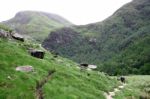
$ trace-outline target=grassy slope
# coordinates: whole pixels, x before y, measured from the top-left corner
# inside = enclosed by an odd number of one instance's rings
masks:
[[[76,69],[77,64],[69,60],[59,57],[55,59],[53,59],[53,55],[47,52],[45,58],[43,59],[44,60],[35,58],[29,55],[27,51],[27,48],[33,46],[32,44],[28,44],[27,42],[23,43],[18,42],[14,41],[4,40],[0,38],[0,99],[35,99],[35,92],[36,82],[42,79],[47,75],[49,70],[56,70],[56,72],[52,75],[50,80],[43,86],[44,98],[45,99],[50,99],[48,98],[57,99],[78,99],[76,98],[85,99],[104,99],[103,92],[103,91],[107,91],[113,88],[117,83],[116,81],[110,78],[102,73],[100,73],[92,71],[87,71],[81,72],[77,67]],[[35,71],[33,72],[25,73],[27,72],[18,72],[14,69],[18,66],[22,66],[23,65],[30,65],[34,67]],[[87,73],[91,74],[89,75],[91,76],[87,76]],[[35,44],[34,47],[36,47]]]
[[[3,24],[0,23],[0,29],[10,32],[12,32],[12,29],[11,29],[7,26]]]
[[[43,46],[44,46],[50,50],[53,50],[57,52],[61,55],[65,57],[69,57],[71,59],[80,63],[85,62],[83,63],[95,64],[99,66],[99,70],[103,70],[112,75],[115,74],[120,74],[137,73],[144,74],[143,72],[149,74],[149,72],[147,72],[141,67],[147,68],[147,71],[150,71],[150,68],[148,68],[149,64],[150,59],[149,56],[150,51],[149,49],[150,47],[149,42],[150,32],[149,34],[150,28],[150,13],[149,15],[150,8],[150,4],[149,0],[133,0],[131,3],[127,4],[119,9],[111,16],[102,22],[95,23],[87,25],[81,26],[73,27],[74,31],[78,32],[79,36],[78,38],[78,36],[67,42],[63,43],[59,43],[55,42],[59,39],[58,37],[52,39],[53,35],[60,33],[61,38],[60,39],[60,41],[66,38],[67,38],[67,33],[69,36],[69,32],[63,31],[63,29],[61,29],[62,31],[59,30],[54,33],[49,35],[48,40],[47,38],[43,44]],[[148,64],[147,66],[144,66],[144,64]],[[128,72],[124,72],[124,68],[126,71]],[[70,35],[71,33],[73,31],[70,31]],[[62,35],[65,34],[65,36]],[[107,64],[102,64],[105,63]]]
[[[127,78],[127,86],[122,91],[118,92],[116,96],[115,95],[115,99],[150,99],[150,76],[148,75],[142,76],[144,75],[140,75],[138,76],[129,76],[125,77]]]
[[[35,39],[39,41],[41,41],[45,39],[49,33],[49,32],[58,28],[61,28],[62,27],[71,25],[72,24],[63,18],[57,15],[53,14],[46,13],[42,12],[30,11],[25,11],[17,13],[15,17],[9,20],[4,22],[6,24],[10,26],[18,32],[23,34],[27,36],[30,36]]]

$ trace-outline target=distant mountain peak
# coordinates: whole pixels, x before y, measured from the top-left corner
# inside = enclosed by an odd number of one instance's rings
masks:
[[[7,21],[2,22],[4,23],[11,27],[19,33],[21,33],[21,34],[30,36],[35,39],[41,41],[42,41],[48,36],[49,32],[59,28],[66,27],[74,25],[73,24],[62,17],[58,15],[50,13],[43,12],[39,11],[21,11],[17,13],[14,18],[11,19]]]

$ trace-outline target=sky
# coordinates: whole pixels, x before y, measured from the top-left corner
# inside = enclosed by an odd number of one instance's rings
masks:
[[[105,19],[111,15],[118,9],[125,4],[133,0],[0,0],[0,21],[5,21],[13,17],[14,17],[15,14],[20,11],[30,10],[35,11],[42,11],[56,14],[61,16],[73,23],[77,25],[82,25],[97,22],[99,22]]]

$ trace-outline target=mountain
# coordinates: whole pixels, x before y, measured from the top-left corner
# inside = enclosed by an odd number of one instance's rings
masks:
[[[11,27],[18,32],[26,36],[31,37],[41,42],[43,40],[48,36],[49,32],[58,28],[67,27],[73,24],[71,23],[65,19],[55,14],[42,12],[30,11],[21,11],[23,12],[18,12],[15,16],[15,17],[7,21],[1,22]]]
[[[97,71],[89,71],[85,69],[81,69],[78,64],[72,61],[59,56],[57,56],[47,51],[38,44],[28,41],[24,42],[18,41],[12,38],[4,38],[0,36],[0,99],[55,99],[100,99],[105,99],[104,92],[108,92],[114,88],[119,84],[116,79],[112,78],[105,74]],[[34,49],[44,51],[45,55],[43,59],[41,59],[34,57],[29,53],[29,49],[32,49],[30,48]],[[12,32],[8,32],[9,28],[3,25],[0,25],[0,30],[6,33],[7,34]],[[25,66],[29,68],[23,69],[25,71],[19,71],[21,70],[17,67],[25,67]],[[31,67],[32,67],[32,71],[29,71]]]
[[[69,58],[79,63],[84,63],[95,64],[99,66],[98,70],[106,72],[110,74],[110,75],[125,74],[150,74],[150,39],[150,1],[148,0],[133,0],[133,1],[125,5],[119,9],[111,16],[105,20],[104,21],[86,25],[78,26],[71,26],[73,27],[59,29],[50,33],[48,38],[44,40],[43,45],[47,50],[53,51],[60,54],[61,56]]]

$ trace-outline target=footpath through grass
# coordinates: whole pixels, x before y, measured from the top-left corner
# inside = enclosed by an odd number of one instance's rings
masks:
[[[45,55],[44,59],[38,59],[31,56],[30,55],[27,50],[30,47],[36,47],[32,45],[34,44],[27,44],[27,42],[22,43],[22,42],[11,41],[9,40],[4,40],[0,38],[0,99],[36,99],[36,84],[48,75],[48,71],[54,70],[55,72],[51,77],[42,87],[42,92],[44,99],[105,99],[104,94],[103,96],[104,91],[107,92],[117,86],[117,81],[102,73],[94,71],[82,71],[81,72],[79,68],[77,68],[77,64],[70,60],[60,57],[54,58],[52,54],[46,51],[46,55]],[[19,72],[14,69],[18,66],[22,66],[25,65],[29,65],[33,66],[34,70],[34,72]]]
[[[127,84],[124,89],[123,88],[121,92],[120,90],[114,98],[115,99],[150,99],[150,75],[139,75],[135,76],[128,76],[126,77],[127,81]]]

